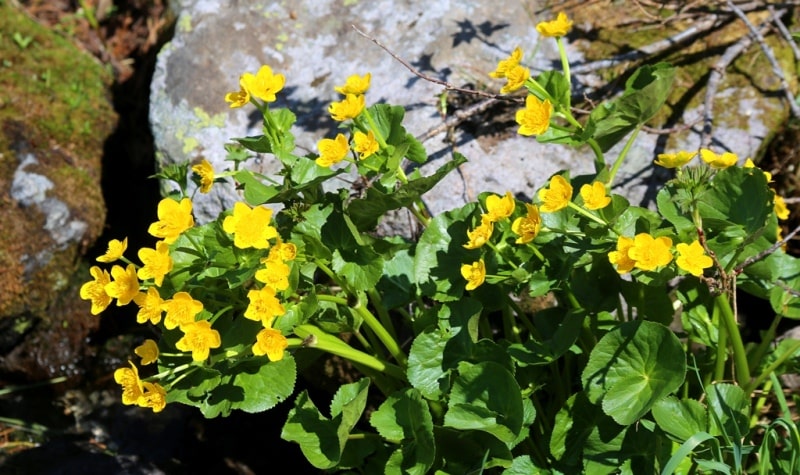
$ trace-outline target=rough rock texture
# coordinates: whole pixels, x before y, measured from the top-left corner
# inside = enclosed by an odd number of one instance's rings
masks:
[[[82,354],[87,334],[97,326],[97,318],[90,315],[88,303],[79,299],[77,287],[89,277],[85,270],[79,271],[79,259],[101,233],[105,219],[105,208],[100,185],[103,144],[118,120],[108,100],[109,73],[73,45],[5,3],[0,3],[0,88],[3,92],[0,104],[0,288],[0,371],[17,373],[31,380],[60,375],[70,375],[76,370],[74,356]]]
[[[216,0],[182,0],[175,3],[178,19],[174,39],[160,53],[151,91],[151,120],[160,166],[207,158],[218,171],[226,168],[223,144],[232,137],[260,134],[260,120],[252,107],[230,110],[223,100],[224,93],[238,89],[238,76],[266,64],[287,76],[287,84],[276,106],[288,106],[299,116],[296,131],[300,150],[316,151],[317,140],[334,135],[336,126],[325,111],[330,102],[340,98],[333,90],[351,74],[373,73],[366,103],[389,102],[407,107],[406,128],[419,137],[444,122],[437,106],[443,87],[417,77],[385,51],[353,29],[353,25],[382,43],[424,74],[453,84],[497,91],[503,82],[488,78],[487,73],[516,46],[522,46],[533,75],[558,66],[555,41],[537,36],[535,23],[553,18],[560,2],[526,1],[521,2],[457,1],[310,1],[257,3]],[[517,135],[513,115],[518,106],[499,105],[457,127],[451,141],[444,131],[424,141],[432,160],[422,170],[428,172],[450,158],[454,147],[470,160],[426,195],[424,200],[434,214],[475,199],[480,191],[503,193],[508,190],[527,198],[555,172],[569,168],[573,175],[593,172],[591,151],[541,143]],[[786,119],[787,109],[773,88],[754,76],[751,81],[725,77],[715,99],[714,150],[734,150],[742,158],[757,157],[764,141]],[[637,28],[637,20],[659,24],[635,11],[604,7],[604,1],[572,5],[575,27],[565,42],[572,65],[578,65],[599,51],[602,59],[663,38],[694,24],[692,18],[660,28]],[[669,176],[664,170],[655,170],[652,163],[658,152],[698,148],[700,127],[694,126],[669,136],[642,132],[617,176],[617,189],[638,204],[651,204],[659,185]],[[692,124],[702,113],[702,87],[713,58],[730,39],[729,22],[711,32],[717,43],[690,42],[693,61],[683,61],[667,117],[660,117],[652,126]],[[239,196],[231,186],[216,188],[209,196],[196,196],[195,212],[200,223],[215,218],[222,207],[230,207]],[[589,94],[613,79],[591,72],[575,78],[574,84]],[[261,173],[274,173],[277,164],[266,156],[249,165]],[[449,93],[450,110],[476,102],[475,98]],[[714,47],[699,66],[695,49]],[[611,164],[622,148],[622,142],[606,154]],[[636,38],[640,45],[627,44],[625,38]],[[746,33],[741,23],[734,39]]]

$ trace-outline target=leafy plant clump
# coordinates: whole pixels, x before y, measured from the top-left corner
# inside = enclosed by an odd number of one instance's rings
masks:
[[[660,154],[655,165],[675,169],[675,176],[659,191],[656,210],[633,206],[622,196],[608,192],[639,130],[661,108],[673,84],[674,68],[663,63],[641,67],[630,77],[621,96],[597,105],[583,122],[572,116],[570,68],[561,42],[572,23],[562,14],[536,28],[559,44],[563,68],[531,77],[518,48],[489,75],[506,81],[502,94],[526,88],[525,107],[516,113],[519,132],[541,142],[589,148],[596,168],[592,175],[571,176],[568,169],[553,175],[531,200],[484,192],[477,202],[431,217],[420,198],[467,158],[458,154],[430,175],[405,171],[404,162],[426,163],[426,149],[403,127],[404,107],[365,102],[372,75],[353,75],[337,90],[343,97],[328,109],[343,131],[318,142],[318,153],[298,156],[290,129],[296,117],[289,109],[270,107],[287,80],[267,66],[241,76],[240,89],[225,96],[231,107],[256,106],[263,116],[263,134],[226,144],[230,168],[218,173],[208,162],[167,168],[159,176],[177,183],[175,194],[163,198],[149,233],[159,239],[154,248],[138,249],[139,265],[126,258],[127,241],[111,240],[107,254],[97,259],[112,269],[95,266],[81,293],[97,315],[111,304],[139,306],[138,322],[155,327],[160,337],[135,348],[140,361],[115,371],[124,403],[162,411],[166,404],[181,403],[197,407],[206,417],[267,410],[295,395],[281,437],[297,443],[314,468],[353,473],[797,473],[800,439],[776,376],[791,370],[800,349],[798,339],[772,344],[778,320],[800,318],[800,261],[782,251],[779,222],[787,216],[786,204],[770,188],[771,176],[733,154],[706,149]],[[348,360],[361,375],[352,383],[342,384],[329,401],[312,401],[306,391],[293,395],[298,371],[309,371],[309,361],[328,354]],[[760,344],[743,344],[734,299],[738,290],[768,301],[777,317]],[[195,225],[189,184],[205,194],[219,181],[233,181],[242,191],[241,200],[209,224]],[[425,229],[418,239],[376,235],[375,228],[390,211],[407,208]],[[269,154],[284,165],[277,182],[240,166],[256,154]],[[778,397],[785,416],[763,425],[757,409],[771,390]],[[355,173],[369,186],[359,192],[327,185],[344,173]],[[605,155],[622,139],[626,145],[611,164]],[[158,368],[142,378],[138,368],[153,364]]]

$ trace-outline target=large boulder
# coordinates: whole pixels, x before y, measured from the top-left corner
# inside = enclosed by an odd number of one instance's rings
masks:
[[[178,19],[174,39],[160,52],[151,90],[151,119],[159,167],[207,158],[218,171],[228,167],[223,146],[230,138],[261,134],[260,120],[252,107],[231,110],[223,100],[224,93],[238,89],[238,76],[267,64],[288,78],[276,106],[288,106],[299,116],[295,129],[299,149],[316,152],[316,141],[337,131],[326,110],[330,102],[341,99],[333,89],[352,74],[373,73],[366,103],[387,102],[407,107],[406,129],[424,139],[431,159],[422,172],[437,168],[456,149],[470,160],[424,196],[433,214],[462,205],[482,191],[511,192],[528,198],[555,172],[569,168],[573,175],[593,172],[592,151],[548,144],[517,135],[514,114],[519,105],[499,102],[451,130],[442,126],[445,118],[439,106],[444,87],[415,75],[401,60],[422,74],[458,86],[497,92],[502,84],[486,75],[518,45],[525,50],[524,61],[535,75],[560,66],[555,40],[538,37],[534,24],[554,17],[557,12],[543,7],[546,2],[459,2],[436,0],[425,2],[304,0],[288,3],[256,3],[219,0],[179,0],[173,3]],[[617,177],[617,189],[635,203],[647,205],[668,175],[653,168],[653,158],[664,150],[695,149],[700,145],[704,102],[703,87],[718,56],[731,44],[747,35],[748,29],[729,12],[711,18],[699,10],[682,14],[683,20],[660,24],[657,17],[633,8],[616,9],[593,3],[576,5],[568,13],[576,19],[573,31],[565,40],[568,55],[576,70],[577,97],[606,98],[619,91],[619,82],[635,65],[666,58],[679,64],[675,90],[667,108],[650,126],[679,126],[669,135],[650,130],[640,133]],[[754,54],[739,62],[736,75],[724,75],[712,100],[715,111],[711,144],[716,151],[731,150],[744,157],[757,157],[766,138],[785,121],[788,111],[773,82],[740,80],[745,64],[756,67],[759,77],[771,81],[754,45]],[[195,195],[195,213],[200,223],[216,218],[219,212],[241,198],[233,185],[215,187],[210,195]],[[704,21],[711,24],[651,55],[646,47]],[[463,112],[482,98],[450,91],[448,118],[459,108]],[[279,165],[267,156],[247,164],[260,173],[271,174]],[[610,68],[593,67],[586,58],[605,59],[621,53],[626,54]],[[622,142],[609,151],[606,159],[612,164],[624,146]],[[787,45],[771,42],[785,57],[792,58]],[[399,56],[397,60],[371,40],[375,39]]]
[[[112,79],[108,70],[69,41],[42,26],[5,2],[0,2],[0,59],[0,90],[0,200],[0,365],[0,373],[16,375],[25,380],[37,380],[55,376],[70,376],[80,371],[79,359],[87,350],[86,337],[98,324],[97,317],[90,315],[88,303],[79,299],[77,290],[82,282],[89,280],[87,269],[80,267],[81,257],[103,231],[106,213],[101,186],[101,164],[104,142],[115,126],[117,118],[109,101],[108,88]]]

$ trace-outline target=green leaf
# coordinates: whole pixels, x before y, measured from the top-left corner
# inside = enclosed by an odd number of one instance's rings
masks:
[[[359,291],[364,291],[373,289],[382,276],[383,264],[383,259],[369,247],[364,246],[353,249],[338,249],[334,250],[331,262],[331,266],[334,272],[345,281],[352,290]]]
[[[653,404],[652,414],[656,422],[662,430],[675,440],[681,443],[689,439],[696,433],[708,431],[708,415],[705,407],[700,402],[693,399],[679,399],[673,396],[669,396]]]
[[[561,105],[567,107],[570,103],[570,85],[565,75],[560,71],[550,70],[552,71],[546,71],[536,77],[536,82],[540,84],[550,95],[554,101],[554,106]],[[539,99],[544,99],[544,97],[540,97]]]
[[[347,442],[350,432],[360,418],[366,405],[367,392],[369,384],[368,378],[343,386],[335,393],[331,409],[331,420],[323,416],[311,400],[306,391],[301,392],[295,400],[295,407],[289,412],[287,421],[282,430],[281,437],[285,440],[298,443],[304,455],[313,466],[322,469],[331,469],[338,465]]]
[[[248,359],[234,366],[228,371],[235,374],[232,383],[236,386],[243,388],[244,392],[243,400],[232,402],[231,409],[240,409],[246,412],[255,413],[266,411],[290,396],[294,390],[296,375],[296,367],[294,359],[291,355],[286,354],[281,360],[274,362],[269,361],[266,357],[256,357]]]
[[[281,189],[276,185],[267,185],[250,170],[244,169],[237,172],[234,176],[235,180],[244,185],[244,197],[247,203],[253,206],[260,205],[269,202],[270,199],[278,194]]]
[[[706,393],[708,400],[708,409],[711,415],[711,434],[725,434],[732,440],[741,440],[749,431],[750,399],[741,387],[728,383],[716,383],[706,388]]]
[[[435,456],[435,445],[432,419],[427,404],[419,392],[413,389],[406,389],[391,396],[370,416],[370,423],[378,432],[384,438],[395,441],[402,441],[399,448],[394,451],[386,465],[385,474],[412,474],[424,475],[433,464]]]
[[[472,429],[488,432],[504,442],[509,443],[514,441],[521,430],[523,415],[523,406],[519,387],[513,376],[505,367],[493,362],[485,362],[474,364],[463,362],[458,365],[458,375],[454,381],[450,397],[449,406],[444,419],[444,426],[464,430]]]
[[[582,375],[582,382],[592,403],[602,402],[603,411],[621,425],[630,425],[647,413],[654,403],[676,390],[684,381],[686,370],[686,360],[681,343],[669,328],[657,323],[646,321],[633,321],[621,325],[604,336],[593,349]]]
[[[441,465],[435,473],[439,475],[450,474],[477,474],[484,473],[483,470],[495,466],[510,467],[513,457],[508,446],[492,435],[481,431],[461,430],[456,430],[445,427],[435,426],[434,431],[436,440],[437,460]]]
[[[585,310],[570,310],[563,317],[561,309],[549,309],[535,313],[535,323],[542,316],[541,320],[547,320],[550,325],[555,324],[555,328],[540,328],[544,341],[538,341],[532,338],[522,344],[511,344],[508,348],[508,354],[522,366],[531,365],[541,365],[548,364],[556,360],[566,353],[578,338],[586,315]]]

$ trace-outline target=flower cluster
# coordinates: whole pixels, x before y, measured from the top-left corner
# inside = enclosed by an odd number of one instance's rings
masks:
[[[241,75],[239,80],[240,90],[226,94],[225,101],[230,103],[230,108],[238,108],[243,106],[252,101],[252,98],[260,99],[267,103],[276,101],[276,94],[282,90],[285,84],[285,76],[282,74],[273,74],[272,70],[269,66],[263,65],[256,74],[248,73]]]

